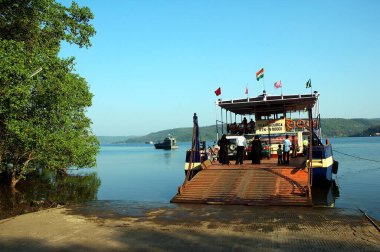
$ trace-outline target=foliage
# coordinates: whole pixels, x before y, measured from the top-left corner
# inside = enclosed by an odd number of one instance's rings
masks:
[[[0,4],[0,32],[2,40],[11,40],[24,42],[27,50],[32,51],[40,50],[44,53],[52,50],[58,53],[61,41],[65,41],[71,44],[73,43],[83,47],[87,47],[91,45],[89,38],[95,34],[95,29],[88,23],[94,17],[88,7],[79,7],[77,3],[72,2],[71,6],[67,7],[52,0],[2,0]]]
[[[74,72],[74,58],[62,59],[58,57],[61,42],[65,41],[87,47],[91,45],[89,39],[95,33],[94,28],[88,22],[94,17],[87,7],[80,8],[74,1],[70,7],[66,7],[52,0],[31,0],[11,1],[1,1],[0,8],[0,134],[0,158],[3,164],[13,163],[12,178],[12,185],[28,173],[39,167],[55,170],[64,170],[71,166],[83,167],[94,166],[96,154],[98,150],[98,143],[90,128],[91,122],[85,115],[86,108],[91,106],[92,95],[85,80]],[[32,72],[41,67],[42,71],[33,77]]]
[[[377,136],[375,135],[379,136],[380,134],[380,124],[369,128],[365,130],[360,134],[356,135],[359,136]]]
[[[118,142],[124,142],[128,140],[132,136],[97,136],[98,141],[102,144],[112,144]]]
[[[322,131],[323,135],[326,136],[333,137],[356,136],[361,133],[369,127],[380,123],[380,119],[365,119],[361,118],[353,119],[331,118],[327,119],[322,119],[321,123]]]

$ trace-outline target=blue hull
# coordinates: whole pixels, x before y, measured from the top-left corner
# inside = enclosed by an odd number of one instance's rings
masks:
[[[331,145],[321,145],[319,146],[313,146],[312,154],[313,178],[313,184],[319,184],[331,181],[332,180],[333,166],[334,162],[332,153],[332,149]]]
[[[313,168],[313,181],[314,183],[330,181],[332,180],[332,166],[330,166],[326,168]]]

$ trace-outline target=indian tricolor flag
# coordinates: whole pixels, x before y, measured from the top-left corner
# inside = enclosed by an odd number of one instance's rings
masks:
[[[263,68],[256,73],[256,77],[257,81],[260,81],[258,80],[264,77],[264,68]]]

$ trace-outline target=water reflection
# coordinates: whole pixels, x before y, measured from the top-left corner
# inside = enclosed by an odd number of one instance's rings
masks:
[[[62,175],[58,176],[51,173],[45,173],[38,176],[31,177],[24,181],[20,181],[17,185],[16,189],[12,190],[8,187],[4,187],[0,186],[0,219],[25,213],[43,208],[56,206],[57,204],[79,203],[97,199],[97,193],[101,183],[96,173],[92,173],[84,175]]]
[[[172,153],[172,152],[176,150],[164,150],[165,154],[164,152],[164,156],[165,164],[168,165],[171,163]]]
[[[334,207],[335,205],[335,200],[340,197],[339,196],[340,192],[335,180],[332,180],[332,181],[323,185],[316,185],[312,186],[312,198],[314,206],[321,206]]]

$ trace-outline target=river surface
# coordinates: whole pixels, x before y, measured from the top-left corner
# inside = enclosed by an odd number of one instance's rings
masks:
[[[160,206],[173,207],[177,206],[168,202],[176,194],[178,186],[182,185],[184,178],[184,167],[185,151],[190,147],[190,143],[179,143],[179,148],[175,150],[156,150],[152,144],[126,144],[102,145],[100,152],[97,157],[97,167],[90,169],[72,170],[71,176],[60,179],[54,177],[46,176],[44,186],[39,183],[29,183],[20,187],[16,197],[12,201],[0,200],[3,205],[3,209],[12,208],[19,202],[38,204],[38,200],[44,200],[49,199],[53,202],[86,202],[98,209],[105,209],[117,212],[124,211],[125,207],[147,208]],[[361,138],[331,138],[335,159],[339,161],[339,168],[337,176],[334,175],[335,184],[330,189],[318,196],[313,194],[313,200],[322,205],[334,206],[336,208],[351,209],[355,210],[360,209],[380,221],[380,198],[378,194],[380,190],[380,137]]]
[[[189,147],[191,143],[179,143],[179,149],[170,151],[162,150],[156,150],[153,145],[145,144],[103,145],[97,159],[97,167],[91,170],[97,173],[101,181],[97,196],[97,201],[112,200],[135,202],[141,204],[164,204],[168,203],[184,180],[184,164],[185,152]],[[380,137],[365,137],[361,138],[330,138],[334,151],[334,158],[339,161],[339,168],[337,176],[333,175],[340,194],[334,196],[335,208],[361,209],[380,221],[380,198],[378,194],[380,190]],[[355,158],[344,154],[360,157],[365,159]],[[329,205],[331,205],[331,199],[327,199]],[[332,197],[329,195],[324,198]]]

